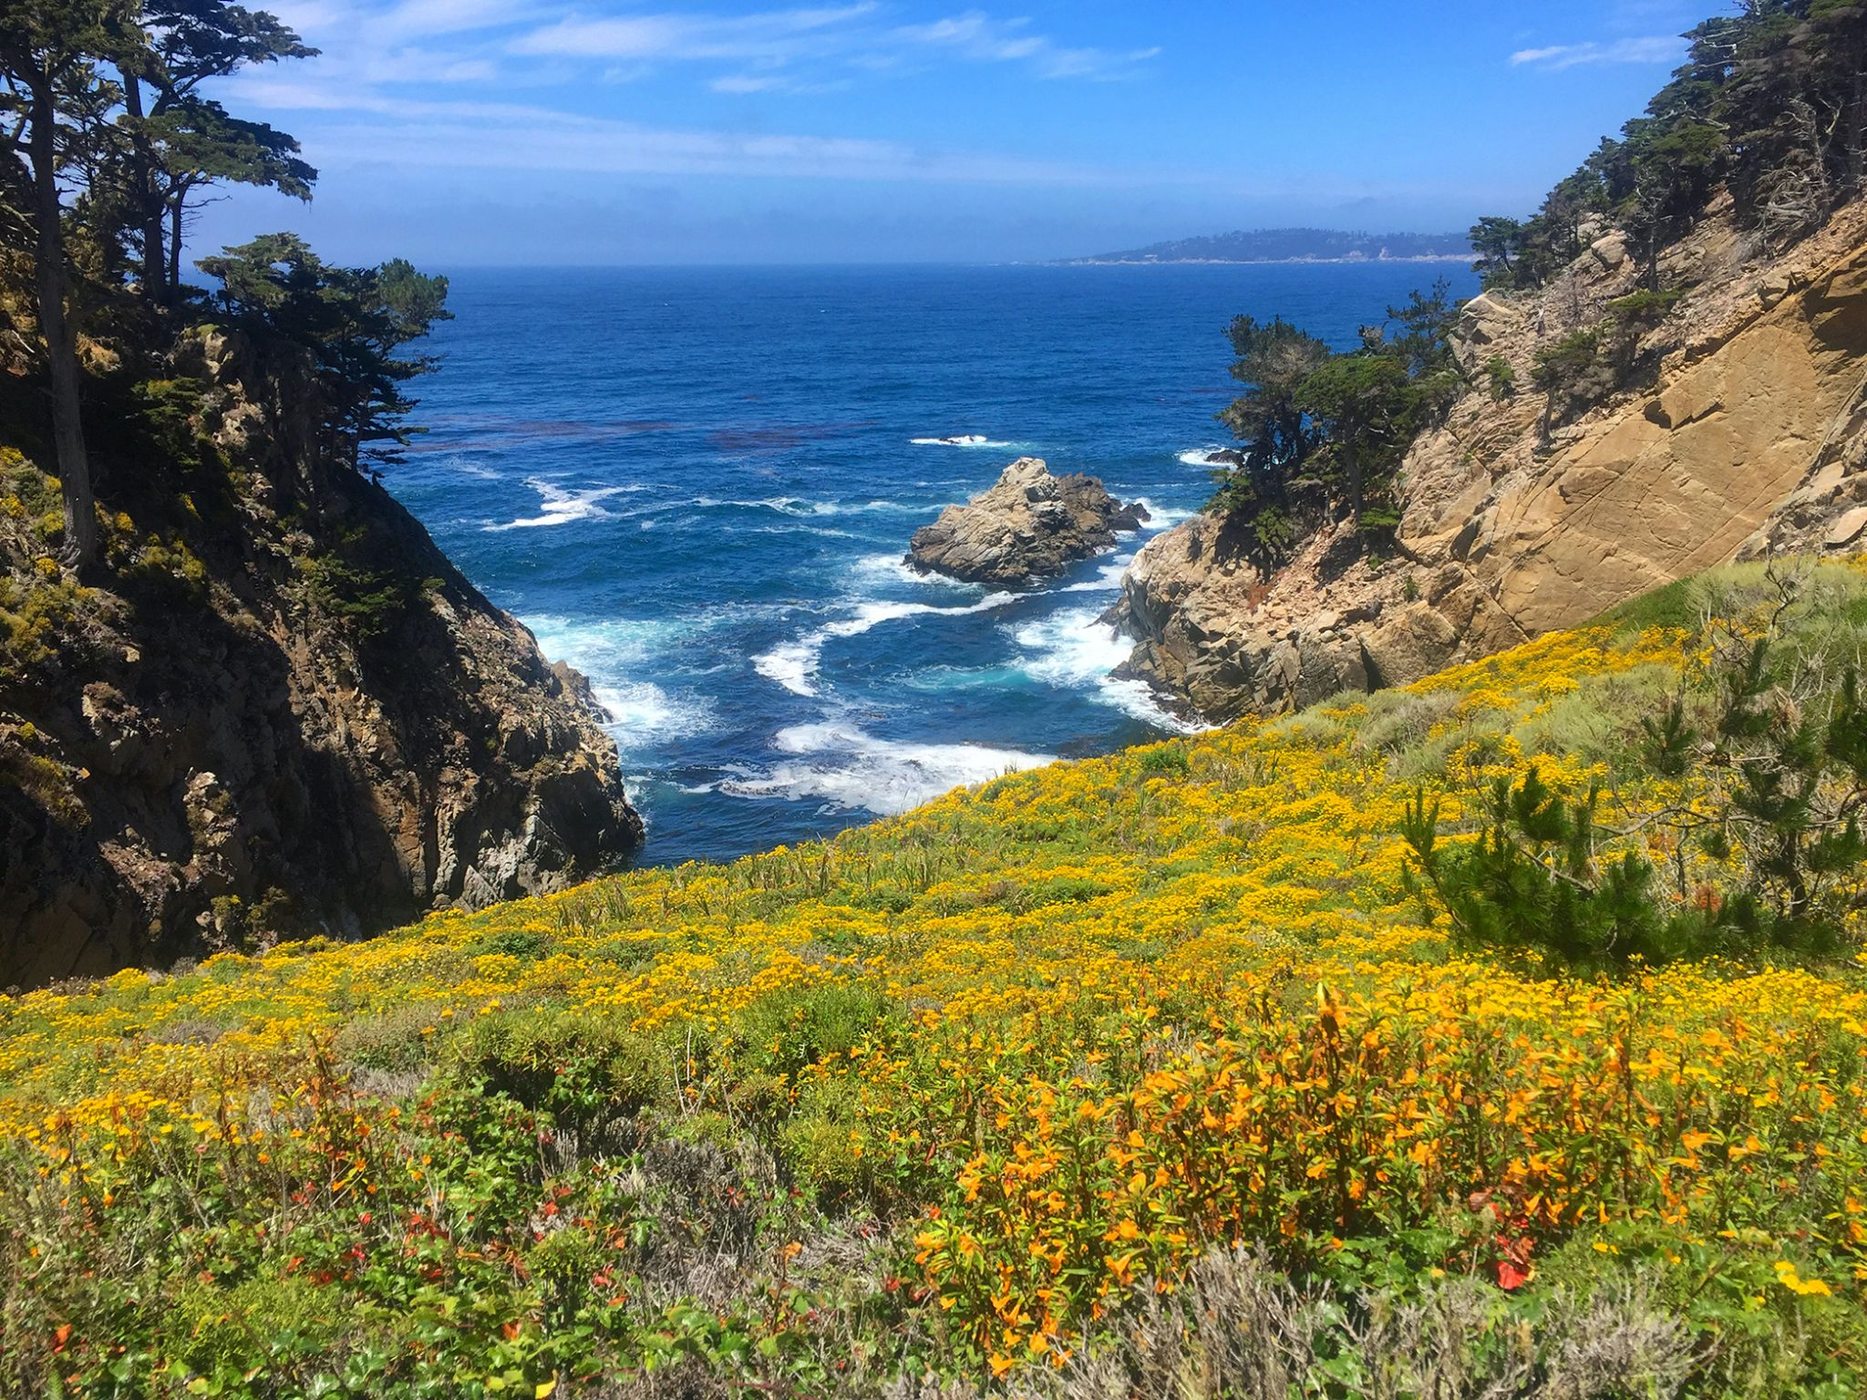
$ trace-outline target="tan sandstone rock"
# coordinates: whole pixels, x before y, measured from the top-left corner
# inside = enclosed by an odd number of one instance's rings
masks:
[[[1620,393],[1576,422],[1548,430],[1541,396],[1524,389],[1497,403],[1473,370],[1496,355],[1512,366],[1518,386],[1528,386],[1537,349],[1604,316],[1608,301],[1633,289],[1640,272],[1616,234],[1603,232],[1564,275],[1537,297],[1480,296],[1462,308],[1459,357],[1477,382],[1411,450],[1404,466],[1397,556],[1340,566],[1343,529],[1322,532],[1282,569],[1262,574],[1210,519],[1196,519],[1150,542],[1137,558],[1112,617],[1137,641],[1127,672],[1149,680],[1182,705],[1214,718],[1288,707],[1338,684],[1346,688],[1406,683],[1454,661],[1481,656],[1548,630],[1574,625],[1638,593],[1722,563],[1775,550],[1857,548],[1867,527],[1867,205],[1855,204],[1777,262],[1747,271],[1728,211],[1713,210],[1691,237],[1666,255],[1665,275],[1694,289],[1642,347],[1655,367],[1649,382]],[[1330,633],[1361,648],[1361,676],[1332,650],[1297,648],[1298,673],[1290,676],[1289,631],[1324,613],[1368,617]]]

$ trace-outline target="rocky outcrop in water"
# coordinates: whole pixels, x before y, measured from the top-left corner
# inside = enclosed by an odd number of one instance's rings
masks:
[[[1640,272],[1620,235],[1605,228],[1565,275],[1534,296],[1481,295],[1463,311],[1460,354],[1474,380],[1443,423],[1416,441],[1402,470],[1403,521],[1392,544],[1362,540],[1345,524],[1318,531],[1284,567],[1266,573],[1219,521],[1199,517],[1150,542],[1137,557],[1112,616],[1137,642],[1126,673],[1147,679],[1180,705],[1216,719],[1295,706],[1339,690],[1400,684],[1549,630],[1573,625],[1645,590],[1731,560],[1777,549],[1857,550],[1867,531],[1867,205],[1856,204],[1780,259],[1760,258],[1719,205],[1662,258],[1660,284],[1689,289],[1668,317],[1631,348],[1632,381],[1568,423],[1527,386],[1500,400],[1483,386],[1496,359],[1519,387],[1532,384],[1536,351],[1606,317],[1609,302],[1638,288]]]
[[[306,383],[275,363],[263,368],[242,341],[207,335],[186,345],[173,371],[195,396],[195,448],[171,459],[142,441],[99,452],[101,496],[114,518],[101,568],[75,583],[51,567],[34,502],[54,499],[45,476],[17,449],[0,453],[0,612],[45,620],[38,645],[0,648],[0,986],[33,983],[317,933],[356,936],[452,903],[468,907],[560,887],[618,861],[642,840],[642,823],[626,799],[605,717],[580,675],[546,663],[529,631],[477,592],[379,484],[323,458],[311,436]]]
[[[1015,586],[1060,575],[1072,564],[1113,546],[1117,533],[1137,530],[1149,517],[1141,504],[1124,505],[1108,493],[1098,479],[1082,474],[1054,475],[1040,458],[1022,458],[1010,464],[991,488],[964,504],[946,508],[937,520],[913,534],[907,561],[921,571],[994,586]]]

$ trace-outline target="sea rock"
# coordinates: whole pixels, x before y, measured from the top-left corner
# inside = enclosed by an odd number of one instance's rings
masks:
[[[1149,518],[1139,502],[1125,506],[1109,494],[1098,479],[1080,474],[1054,475],[1040,458],[1022,458],[1010,464],[991,488],[964,504],[947,507],[936,521],[913,534],[907,561],[918,570],[995,586],[1015,586],[1061,574],[1073,563],[1113,546],[1117,532],[1135,531]]]
[[[198,580],[99,572],[85,606],[53,654],[34,670],[0,673],[0,987],[27,985],[316,934],[354,937],[428,913],[561,888],[618,862],[642,841],[643,822],[627,801],[605,716],[580,675],[547,664],[530,632],[476,591],[383,487],[319,452],[309,401],[316,385],[276,362],[263,370],[236,337],[211,335],[191,344],[183,373],[210,382],[219,444],[236,470],[222,483],[191,484],[212,526],[164,526],[200,560]],[[112,470],[107,504],[140,522],[173,520],[176,485],[156,462]],[[0,520],[0,576],[33,587],[30,540]]]
[[[1172,705],[1215,719],[1288,708],[1331,689],[1397,685],[1589,618],[1643,591],[1729,561],[1787,551],[1850,552],[1867,540],[1867,387],[1859,370],[1867,348],[1867,201],[1857,201],[1789,253],[1748,272],[1738,264],[1747,245],[1726,204],[1713,205],[1689,237],[1666,252],[1666,283],[1693,288],[1641,347],[1651,371],[1575,421],[1551,428],[1533,384],[1536,351],[1609,315],[1608,302],[1637,288],[1640,265],[1605,228],[1569,269],[1538,295],[1487,293],[1462,308],[1456,349],[1474,380],[1441,424],[1415,441],[1402,467],[1402,522],[1392,543],[1360,541],[1344,524],[1317,530],[1281,568],[1262,569],[1232,527],[1201,516],[1151,540],[1137,557],[1111,616],[1136,643],[1123,672],[1150,681]],[[1518,392],[1497,401],[1478,370],[1495,356],[1512,367]]]

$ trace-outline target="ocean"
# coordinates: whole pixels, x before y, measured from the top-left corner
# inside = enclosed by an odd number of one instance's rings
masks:
[[[649,826],[645,863],[722,858],[823,835],[1004,772],[1155,739],[1180,727],[1139,685],[1110,677],[1128,647],[1098,622],[1138,545],[1196,510],[1211,490],[1201,453],[1225,442],[1214,416],[1235,392],[1224,329],[1233,314],[1281,315],[1344,348],[1410,290],[1447,275],[1460,296],[1477,289],[1464,267],[1426,264],[1258,266],[473,270],[451,272],[450,321],[431,338],[442,367],[415,385],[422,437],[386,481],[476,585],[532,628],[546,654],[584,671],[609,712],[628,788]],[[1148,504],[1152,525],[1060,580],[1026,591],[995,591],[917,576],[900,563],[913,530],[981,489],[1021,454],[1100,477],[1115,495]]]

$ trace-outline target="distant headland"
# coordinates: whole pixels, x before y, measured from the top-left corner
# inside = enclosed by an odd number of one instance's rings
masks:
[[[1210,263],[1356,262],[1369,261],[1468,261],[1473,253],[1467,233],[1392,233],[1376,234],[1312,228],[1280,228],[1242,231],[1163,242],[1135,249],[1060,260],[1063,265]]]

